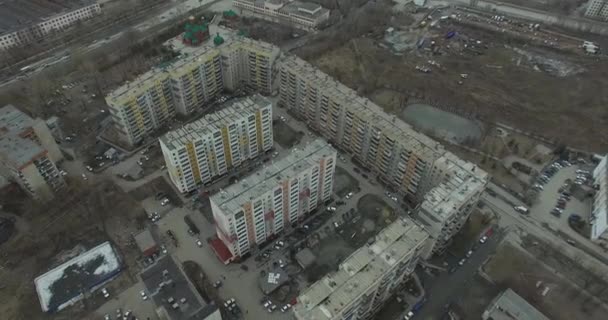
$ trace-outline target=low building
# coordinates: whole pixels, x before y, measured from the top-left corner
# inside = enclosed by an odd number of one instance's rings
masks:
[[[268,295],[276,290],[289,281],[289,276],[286,271],[279,267],[275,267],[268,272],[261,274],[258,279],[258,285],[261,291],[264,295]]]
[[[452,238],[465,224],[480,198],[488,182],[488,174],[474,164],[460,159],[448,152],[434,163],[427,178],[427,182],[436,186],[426,193],[424,200],[415,211],[415,217],[424,224],[430,235],[429,245],[431,249],[425,259],[431,255],[444,252],[451,242]]]
[[[163,255],[153,264],[144,270],[140,275],[146,291],[156,306],[156,313],[160,319],[171,320],[221,320],[222,318],[219,308],[211,301],[205,301],[198,293],[196,289],[182,269],[179,267],[170,255]]]
[[[329,19],[330,11],[315,3],[306,2],[294,0],[234,0],[233,3],[236,8],[246,10],[252,13],[257,17],[268,20],[289,25],[300,29],[311,30],[318,28],[321,24]]]
[[[98,289],[119,274],[122,269],[120,259],[109,242],[105,242],[85,252],[38,277],[34,280],[36,289],[42,310],[46,312],[54,312],[59,311],[77,302],[85,295]]]
[[[208,184],[249,160],[258,157],[271,149],[273,145],[272,114],[272,105],[270,101],[260,95],[255,95],[250,97],[235,100],[229,103],[227,107],[168,133],[159,139],[161,148],[170,178],[179,191],[185,193],[193,190],[202,184]]]
[[[601,159],[601,160],[596,168],[594,169],[593,174],[595,193],[593,199],[592,211],[590,219],[591,229],[591,239],[604,244],[604,245],[608,244],[608,154]]]
[[[315,263],[316,259],[316,258],[312,251],[308,248],[305,248],[296,253],[295,258],[298,264],[304,269],[308,268],[310,266]]]
[[[210,201],[218,237],[231,254],[233,259],[243,257],[256,245],[260,245],[299,222],[308,214],[330,198],[333,187],[333,179],[337,153],[325,140],[317,139],[300,149],[294,148],[290,154],[274,162],[210,197]],[[219,252],[226,252],[222,247],[215,250]]]
[[[52,199],[55,192],[65,187],[65,182],[55,163],[64,158],[44,120],[31,118],[10,104],[0,109],[0,175],[16,183],[32,197],[43,201]]]
[[[402,285],[413,272],[426,246],[428,234],[423,228],[411,220],[403,218],[394,222],[378,233],[369,243],[355,251],[340,264],[337,271],[327,274],[321,279],[302,291],[293,307],[295,319],[300,320],[314,320],[347,319],[354,320],[371,318],[384,304],[397,288]]]
[[[482,320],[549,320],[549,318],[544,315],[520,296],[516,294],[513,290],[507,289],[496,297],[488,306],[482,315]]]
[[[64,0],[48,1],[26,0],[5,0],[0,3],[0,49],[7,49],[13,47],[22,46],[34,41],[54,32],[58,32],[79,22],[90,18],[101,13],[101,9],[96,0]]]
[[[595,18],[603,20],[608,20],[608,0],[589,0],[587,4],[587,8],[585,12],[585,17]]]
[[[158,253],[159,249],[158,243],[157,243],[149,229],[146,229],[141,232],[133,236],[136,244],[142,253],[143,256],[148,257],[152,256]]]

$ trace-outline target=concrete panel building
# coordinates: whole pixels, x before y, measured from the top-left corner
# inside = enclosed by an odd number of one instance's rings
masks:
[[[608,243],[608,155],[605,155],[593,172],[594,186],[596,190],[593,200],[590,222],[591,226],[591,239],[600,242]]]
[[[239,38],[227,41],[218,47],[206,44],[192,54],[187,55],[173,63],[150,71],[114,90],[107,95],[106,99],[119,139],[132,146],[139,143],[154,131],[167,123],[175,114],[190,115],[196,111],[225,90],[234,91],[242,87],[247,87],[256,92],[269,95],[272,90],[272,78],[274,63],[280,52],[277,46],[245,38]]]
[[[210,200],[217,231],[218,237],[231,253],[233,259],[241,257],[250,252],[253,246],[262,244],[270,238],[297,223],[306,215],[331,197],[333,186],[333,177],[336,161],[336,150],[323,140],[319,139],[308,144],[301,149],[295,149],[285,157],[277,160],[273,163],[212,196]]]
[[[234,7],[244,10],[260,18],[288,25],[297,28],[307,30],[314,30],[321,24],[329,19],[330,10],[324,8],[318,4],[300,1],[288,0],[233,0]]]
[[[65,183],[56,166],[55,162],[62,160],[63,156],[44,120],[37,118],[33,119],[10,104],[0,109],[0,174],[6,178],[19,184],[24,191],[34,198],[47,201],[53,197],[54,192],[64,187]]]
[[[589,0],[587,4],[587,8],[585,12],[585,16],[592,18],[597,18],[603,20],[608,20],[608,0]]]
[[[422,204],[417,207],[415,214],[419,221],[423,223],[430,235],[429,245],[431,249],[425,259],[432,255],[444,252],[451,242],[452,238],[465,224],[480,198],[489,180],[488,174],[474,164],[460,159],[448,152],[434,163],[427,180],[435,186],[426,193]]]
[[[239,99],[229,103],[227,107],[215,113],[207,115],[202,118],[164,135],[159,140],[169,175],[176,187],[182,192],[188,192],[195,189],[199,184],[207,184],[248,160],[252,159],[271,149],[273,145],[272,114],[272,105],[270,101],[260,95],[255,95],[243,99]]]
[[[164,69],[154,69],[142,75],[133,81],[124,85],[113,91],[105,97],[116,130],[123,141],[130,145],[134,145],[143,141],[149,134],[167,123],[169,119],[175,116],[175,104],[173,100],[170,74]]]
[[[353,320],[370,318],[379,310],[398,287],[413,273],[417,263],[424,253],[429,234],[412,220],[401,218],[391,224],[377,234],[370,242],[353,253],[340,264],[337,271],[326,275],[306,289],[298,296],[297,302],[292,308],[296,320],[322,320],[345,319]]]
[[[392,115],[386,113],[374,103],[357,95],[356,92],[331,78],[303,60],[291,55],[282,61],[280,67],[280,104],[287,107],[310,126],[341,149],[353,155],[356,159],[376,173],[388,184],[413,201],[421,198],[428,189],[422,188],[423,181],[433,163],[445,152],[440,144],[426,136],[417,132],[409,125]]]
[[[18,46],[22,46],[41,38],[51,33],[60,31],[80,21],[88,19],[102,12],[99,5],[96,0],[53,0],[49,1],[31,0],[5,0],[0,3],[0,49],[6,49]]]

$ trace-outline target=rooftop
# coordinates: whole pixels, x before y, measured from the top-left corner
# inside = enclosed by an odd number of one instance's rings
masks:
[[[148,293],[158,308],[165,308],[170,320],[193,320],[204,319],[209,315],[219,310],[215,304],[205,302],[199,295],[193,285],[187,278],[183,271],[169,255],[163,255],[157,261],[142,272],[140,276]],[[177,304],[175,309],[168,301],[172,299]]]
[[[290,14],[308,17],[309,18],[315,18],[326,13],[329,10],[315,3],[304,2],[298,1],[293,1],[283,6],[283,7],[279,10]]]
[[[294,56],[289,56],[281,62],[281,67],[293,70],[302,78],[317,87],[322,88],[326,94],[348,106],[347,111],[360,118],[367,119],[370,125],[372,125],[394,140],[399,142],[407,149],[418,154],[423,158],[434,159],[444,152],[443,146],[427,136],[414,130],[411,126],[394,115],[390,115],[377,105],[368,99],[360,96],[353,90],[324,73],[302,59]]]
[[[5,107],[0,108],[0,136],[4,133],[17,131],[19,133],[24,130],[32,126],[34,122],[32,118],[12,105],[11,104],[3,106]]]
[[[35,283],[36,289],[43,311],[59,311],[75,301],[73,299],[81,295],[83,289],[88,290],[101,284],[120,272],[121,268],[121,264],[119,259],[109,242],[104,242],[51,270],[35,279]]]
[[[17,168],[21,168],[47,152],[44,149],[32,141],[26,138],[22,138],[14,134],[7,134],[9,135],[0,136],[0,156],[12,166]]]
[[[317,139],[307,144],[301,149],[293,148],[290,154],[277,160],[254,173],[246,177],[239,182],[231,185],[226,189],[222,190],[211,197],[211,200],[223,210],[226,214],[231,214],[239,210],[243,204],[253,199],[258,197],[276,187],[281,181],[295,176],[302,171],[315,165],[323,158],[336,154],[336,150],[325,141],[321,139]]]
[[[454,156],[455,161],[447,169],[451,171],[450,178],[430,190],[425,196],[422,206],[428,213],[434,213],[435,217],[441,221],[445,220],[454,212],[454,208],[460,208],[462,204],[469,200],[471,195],[481,191],[485,186],[488,178],[488,174],[474,164],[460,159]],[[441,161],[446,157],[442,157],[437,161]]]
[[[504,320],[549,320],[549,318],[545,316],[525,300],[510,289],[507,289],[496,298],[493,300],[484,313],[482,319]]]
[[[146,229],[141,232],[135,235],[134,238],[137,245],[140,250],[140,251],[144,252],[148,250],[157,246],[157,243],[149,229]]]
[[[71,11],[94,4],[96,0],[4,0],[0,2],[0,34],[14,31],[25,28],[29,25],[43,21],[57,14]]]
[[[399,219],[378,233],[375,238],[366,245],[354,252],[339,265],[338,271],[328,274],[305,290],[298,298],[298,303],[294,307],[294,313],[298,314],[298,318],[321,320],[335,319],[343,310],[347,308],[386,275],[387,270],[403,259],[408,259],[414,256],[415,250],[423,245],[428,237],[428,233],[421,227],[409,219]]]
[[[160,138],[164,145],[171,150],[179,148],[190,142],[203,138],[217,131],[250,115],[253,115],[258,110],[264,107],[271,106],[270,100],[258,94],[255,95],[230,101],[229,106],[214,113],[205,115],[205,116],[178,129],[169,132]]]
[[[289,276],[286,271],[279,267],[275,267],[265,273],[260,275],[258,279],[258,284],[262,292],[267,295],[273,292],[284,284],[288,282]]]

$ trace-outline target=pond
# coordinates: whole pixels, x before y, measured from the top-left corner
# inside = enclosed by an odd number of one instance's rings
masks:
[[[480,140],[482,131],[480,126],[475,122],[452,113],[424,104],[411,104],[404,109],[402,116],[404,120],[413,126],[425,132],[432,131],[432,135],[451,141],[458,142],[462,142],[467,139]]]

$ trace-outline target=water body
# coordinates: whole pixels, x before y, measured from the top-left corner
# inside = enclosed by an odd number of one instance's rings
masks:
[[[432,131],[432,134],[444,139],[456,142],[462,142],[468,138],[470,139],[479,140],[482,132],[481,127],[475,122],[452,113],[444,111],[426,104],[411,104],[404,109],[402,116],[405,121],[419,129],[426,132]]]

